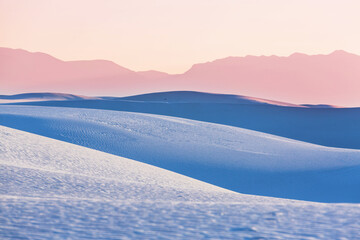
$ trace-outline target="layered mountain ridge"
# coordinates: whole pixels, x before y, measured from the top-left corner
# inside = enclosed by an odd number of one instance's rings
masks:
[[[354,107],[360,105],[360,97],[358,93],[360,89],[360,56],[339,50],[327,55],[310,55],[295,53],[287,57],[271,56],[260,56],[230,57],[205,63],[196,64],[183,74],[169,74],[156,71],[145,71],[137,72],[120,66],[111,61],[101,60],[73,61],[63,61],[43,53],[33,53],[18,49],[0,48],[0,82],[3,94],[12,94],[22,92],[68,92],[84,95],[106,95],[123,96],[151,92],[184,90],[210,92],[252,96],[268,99],[299,104],[322,104]]]

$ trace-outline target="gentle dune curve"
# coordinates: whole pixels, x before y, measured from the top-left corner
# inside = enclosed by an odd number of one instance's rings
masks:
[[[360,234],[358,222],[348,220],[360,218],[360,208],[358,204],[323,204],[252,196],[239,194],[223,189],[168,171],[135,161],[48,138],[0,126],[0,180],[0,206],[1,216],[0,235],[1,239],[45,239],[49,238],[94,239],[116,239],[120,238],[141,239],[165,238],[178,239],[194,238],[199,239],[219,238],[224,239],[268,238],[285,239],[322,239],[339,238],[354,239]]]
[[[73,143],[153,165],[173,171],[222,187],[239,192],[260,195],[324,202],[360,202],[360,193],[356,190],[360,184],[360,150],[354,150],[324,147],[253,131],[234,127],[165,116],[114,111],[64,108],[56,108],[25,106],[0,106],[0,124],[6,126]]]
[[[184,118],[227,125],[249,129],[325,146],[355,149],[360,149],[360,108],[337,108],[301,107],[286,103],[248,97],[234,95],[212,94],[197,92],[166,92],[162,93],[155,93],[114,99],[110,98],[99,100],[55,101],[20,103],[22,105],[29,105],[63,107],[103,109],[157,114]]]

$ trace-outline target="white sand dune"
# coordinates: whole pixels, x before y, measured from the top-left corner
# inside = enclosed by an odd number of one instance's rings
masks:
[[[157,114],[184,118],[227,125],[249,129],[307,142],[325,146],[356,149],[360,149],[360,108],[334,108],[321,106],[301,107],[290,104],[255,98],[233,95],[215,94],[181,91],[183,92],[172,92],[154,93],[123,98],[102,98],[97,100],[53,101],[22,103],[18,103],[24,105],[52,106],[63,107],[104,109]]]
[[[356,239],[360,233],[359,221],[353,221],[360,218],[360,206],[356,204],[323,204],[244,195],[225,190],[175,173],[139,162],[56,140],[0,126],[0,212],[0,239],[187,239],[340,239]]]
[[[183,174],[212,184],[243,193],[286,198],[325,202],[360,202],[360,192],[356,190],[360,185],[360,151],[356,150],[325,147],[235,127],[158,115],[101,110],[23,106],[0,106],[0,124],[6,126],[73,143],[153,165]]]

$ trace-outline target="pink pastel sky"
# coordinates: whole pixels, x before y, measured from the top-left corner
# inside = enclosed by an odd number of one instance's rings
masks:
[[[138,71],[151,69],[174,73],[181,73],[189,69],[192,64],[230,56],[261,55],[274,55],[286,56],[296,51],[309,54],[329,53],[337,49],[341,49],[360,55],[360,33],[359,29],[360,17],[360,0],[204,0],[37,0],[0,0],[0,46],[48,53],[63,60],[104,59],[111,60],[122,66]]]

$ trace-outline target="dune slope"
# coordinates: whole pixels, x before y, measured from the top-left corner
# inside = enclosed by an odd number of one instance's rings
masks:
[[[283,103],[261,99],[232,95],[211,94],[194,92],[166,92],[134,96],[124,98],[100,100],[58,101],[19,103],[22,105],[57,106],[79,108],[90,108],[158,114],[172,116],[228,125],[259,131],[289,138],[331,147],[337,147],[355,149],[360,149],[360,108],[319,108],[297,107],[291,104]]]
[[[238,192],[286,198],[326,202],[360,202],[360,193],[356,190],[360,184],[360,151],[325,147],[320,146],[235,127],[157,115],[100,110],[38,107],[30,106],[0,106],[0,124],[6,126],[69,142],[147,163],[170,170]]]
[[[161,239],[165,238],[178,239],[192,238],[201,239],[217,238],[228,239],[264,238],[277,239],[321,239],[340,238],[355,239],[360,233],[359,223],[352,220],[360,218],[360,207],[356,204],[322,204],[243,195],[232,192],[174,173],[138,162],[82,147],[0,126],[0,170],[1,174],[0,195],[0,235],[1,239],[63,239],[67,238],[76,239]]]

